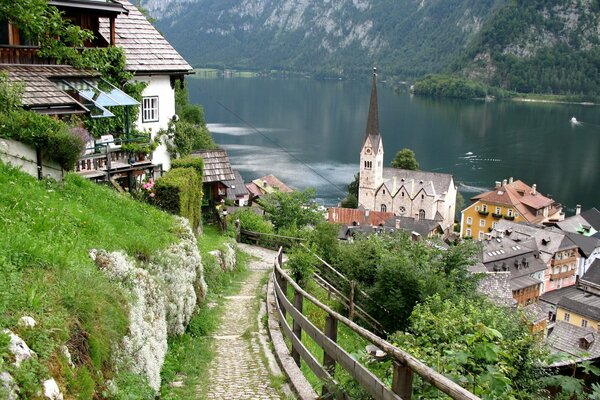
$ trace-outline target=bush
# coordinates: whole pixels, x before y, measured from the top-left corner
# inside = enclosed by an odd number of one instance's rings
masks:
[[[255,213],[251,210],[247,209],[241,209],[230,215],[232,220],[239,219],[241,229],[257,232],[270,234],[274,233],[274,229],[272,224],[263,217]],[[232,224],[228,224],[231,226]]]
[[[56,120],[46,115],[38,114],[34,112],[21,110],[15,110],[2,115],[2,124],[0,124],[0,137],[15,140],[32,146],[41,149],[45,158],[51,160],[58,162],[62,168],[67,170],[71,169],[83,151],[84,144],[81,138],[77,135],[70,132],[68,127],[64,122]]]
[[[171,167],[172,169],[179,168],[193,168],[199,173],[201,178],[203,175],[203,158],[197,157],[188,156],[183,158],[172,160]]]
[[[166,173],[163,177],[157,180],[155,185],[156,195],[156,201],[159,206],[165,210],[174,214],[181,215],[189,220],[193,230],[196,232],[200,224],[202,195],[202,179],[200,174],[198,174],[194,168],[175,168]]]

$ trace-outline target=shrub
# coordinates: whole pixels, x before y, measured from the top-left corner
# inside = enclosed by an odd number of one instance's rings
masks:
[[[181,215],[189,220],[193,230],[197,231],[200,223],[202,195],[202,179],[200,174],[198,174],[194,168],[176,168],[171,170],[161,178],[157,180],[155,185],[156,191],[156,201],[159,206],[165,210],[174,214]]]
[[[241,229],[257,232],[264,233],[274,233],[274,229],[272,224],[263,217],[255,213],[251,210],[247,209],[241,209],[230,215],[232,220],[239,219]],[[231,222],[229,225],[232,226]]]
[[[203,159],[199,157],[188,156],[183,158],[172,160],[171,167],[172,169],[179,168],[193,168],[199,173],[201,178],[203,175]]]

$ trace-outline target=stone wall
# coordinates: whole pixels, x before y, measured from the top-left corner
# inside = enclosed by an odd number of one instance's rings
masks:
[[[36,151],[34,147],[24,144],[20,142],[7,139],[0,139],[0,160],[8,164],[18,167],[24,172],[37,178],[38,176],[38,167]],[[62,180],[64,173],[62,169],[57,163],[43,159],[41,167],[42,177],[49,177],[56,180]]]

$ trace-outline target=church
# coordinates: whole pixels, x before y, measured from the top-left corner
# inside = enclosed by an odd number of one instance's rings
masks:
[[[377,75],[374,69],[367,125],[360,156],[359,207],[374,211],[391,212],[400,217],[411,217],[417,220],[431,220],[438,221],[446,234],[451,233],[454,223],[456,196],[457,192],[453,177],[449,174],[407,170],[384,167],[384,153],[383,142],[379,127],[378,99],[377,94]]]

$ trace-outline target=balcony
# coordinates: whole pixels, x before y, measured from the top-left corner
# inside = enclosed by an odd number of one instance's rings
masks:
[[[504,215],[503,218],[507,220],[510,220],[511,221],[515,219],[515,216],[513,215]]]
[[[550,275],[550,281],[555,281],[575,275],[576,270],[574,269],[563,272]]]
[[[492,217],[496,219],[500,219],[504,216],[502,214],[492,213]]]
[[[478,211],[479,215],[483,216],[487,216],[489,215],[489,211],[485,211],[482,210]]]
[[[35,46],[24,46],[4,45],[0,45],[0,64],[45,64],[56,65],[57,63],[55,59],[45,58],[38,56],[39,47]]]

